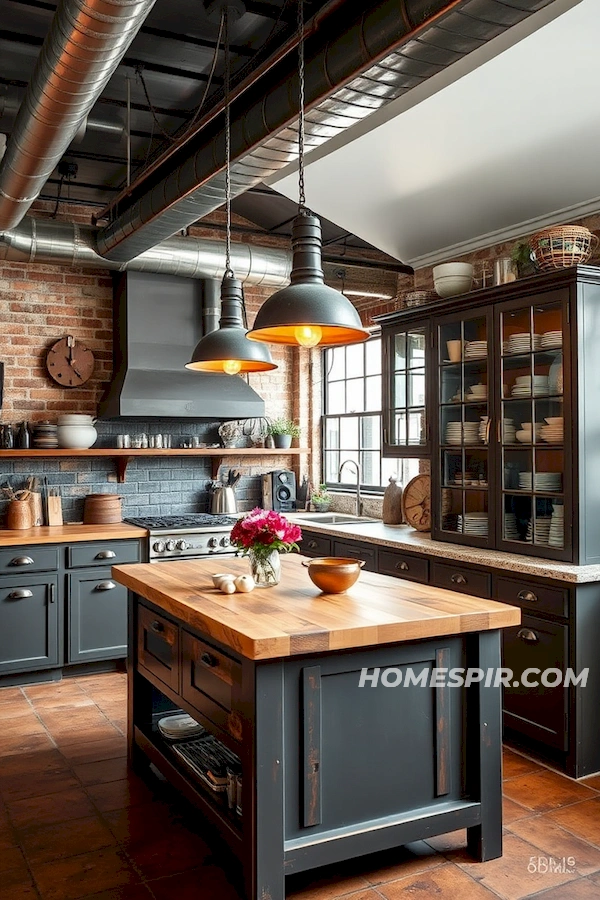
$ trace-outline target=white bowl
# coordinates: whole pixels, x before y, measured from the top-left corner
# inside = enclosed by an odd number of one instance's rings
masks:
[[[522,430],[518,430],[515,435],[518,442],[525,443],[532,443],[532,433],[530,430],[526,431]]]
[[[563,417],[547,417],[546,419],[545,417],[545,422],[549,425],[563,425]]]
[[[458,262],[449,262],[451,263],[441,264],[433,268],[433,276],[434,280],[441,277],[452,276],[459,276],[468,277],[472,279],[473,275],[473,265],[471,264]]]
[[[220,588],[222,582],[227,581],[234,581],[235,576],[230,573],[217,573],[212,575],[213,584],[216,588]]]
[[[470,291],[472,286],[472,276],[458,275],[448,275],[434,278],[434,286],[437,294],[442,298],[446,298]]]

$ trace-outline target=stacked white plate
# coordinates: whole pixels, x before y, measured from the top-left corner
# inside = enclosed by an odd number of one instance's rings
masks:
[[[474,359],[480,359],[487,358],[487,341],[483,340],[476,340],[465,343],[464,358],[465,360]]]
[[[551,331],[543,334],[540,343],[540,349],[558,349],[562,347],[562,331]]]
[[[465,400],[469,402],[479,402],[487,400],[487,385],[482,383],[472,384],[468,389],[465,396]]]
[[[190,716],[186,714],[176,714],[163,717],[157,723],[160,732],[162,736],[171,741],[180,740],[186,740],[193,737],[198,737],[205,732],[205,728]]]
[[[488,532],[488,513],[467,513],[463,515],[458,515],[458,530],[467,534],[478,536],[487,536]]]
[[[551,518],[548,545],[553,547],[562,549],[564,545],[564,506],[553,502],[553,510]]]
[[[541,492],[552,492],[561,490],[562,477],[561,473],[551,472],[536,472],[533,480],[534,490]],[[519,489],[532,491],[532,472],[521,472],[519,475]]]
[[[523,375],[516,378],[515,383],[511,391],[511,397],[532,397],[532,387],[534,396],[549,395],[549,375],[534,375],[532,381],[532,376],[528,375]]]
[[[463,423],[457,422],[451,422],[446,425],[445,439],[447,444],[458,445],[463,443],[468,444],[479,443],[479,422],[467,422]]]
[[[535,350],[541,349],[541,344],[542,336],[538,334],[531,335],[529,332],[510,335],[508,340],[503,345],[505,354],[523,354],[531,352],[532,349]]]
[[[513,419],[509,418],[503,418],[503,441],[505,444],[510,443],[516,443],[516,428]]]
[[[504,516],[504,540],[518,540],[519,536],[517,528],[516,517],[514,513],[507,512]]]
[[[546,442],[559,444],[563,443],[564,437],[564,432],[563,417],[553,417],[545,420],[546,424],[542,425],[540,429],[540,436],[542,440]]]
[[[551,516],[537,516],[535,520],[535,544],[540,545],[548,545],[551,525]],[[527,541],[533,541],[533,524],[531,519],[528,524],[527,533]]]
[[[488,434],[488,430],[489,416],[481,416],[478,430],[478,434],[479,440],[483,443],[487,443]]]

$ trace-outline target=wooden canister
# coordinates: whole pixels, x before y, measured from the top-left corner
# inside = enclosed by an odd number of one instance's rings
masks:
[[[32,513],[29,498],[21,500],[11,500],[8,506],[6,521],[6,527],[11,530],[24,529],[31,528],[33,523]]]
[[[393,525],[401,524],[403,519],[402,512],[402,487],[397,484],[397,475],[391,475],[389,479],[389,484],[384,493],[382,511],[382,519],[384,524]]]

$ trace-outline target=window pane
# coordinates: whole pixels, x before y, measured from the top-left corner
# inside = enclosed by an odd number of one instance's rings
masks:
[[[395,415],[395,443],[401,445],[406,445],[407,441],[407,429],[406,412],[400,412]]]
[[[326,410],[328,414],[334,414],[346,412],[346,398],[345,381],[340,381],[328,384]]]
[[[364,375],[364,347],[362,343],[346,346],[346,372],[347,376],[358,377]]]
[[[378,452],[371,451],[361,452],[362,470],[362,483],[366,485],[374,485],[379,486],[381,478],[380,471],[380,456]]]
[[[330,380],[337,380],[345,378],[346,371],[345,362],[345,347],[337,347],[326,350],[325,375]]]
[[[409,373],[409,391],[408,402],[409,406],[423,406],[425,402],[425,369],[418,369]]]
[[[358,438],[358,417],[351,417],[349,418],[342,418],[340,421],[340,447],[345,450],[358,450],[359,445]]]
[[[401,373],[394,376],[394,393],[393,404],[394,408],[403,408],[406,404],[406,373]]]
[[[356,485],[356,471],[353,465],[344,466],[340,479],[336,478],[335,480],[343,484]],[[351,460],[354,464],[359,462],[359,452],[357,451],[342,451],[341,455],[341,464]]]
[[[328,449],[335,449],[339,448],[339,440],[340,420],[336,418],[328,418],[325,420],[324,435],[325,447]]]
[[[364,389],[365,387],[363,378],[353,378],[346,381],[346,412],[362,412],[365,410],[364,399]]]
[[[425,357],[425,336],[423,333],[416,332],[407,334],[408,365],[412,368],[415,367],[423,366]]]
[[[406,335],[403,333],[395,335],[394,348],[394,368],[397,370],[406,368]]]
[[[379,450],[380,446],[381,416],[366,416],[361,419],[361,448],[368,449]]]
[[[338,473],[340,458],[339,451],[326,451],[324,455],[324,478],[325,482],[332,483],[338,481]]]
[[[369,375],[381,374],[381,339],[368,341],[365,345],[366,367],[366,374]]]
[[[382,409],[382,391],[381,382],[382,380],[380,375],[368,377],[365,379],[366,389],[366,411],[377,411]]]
[[[408,429],[408,442],[413,445],[420,444],[425,442],[425,412],[423,408],[422,410],[412,410],[409,412]]]

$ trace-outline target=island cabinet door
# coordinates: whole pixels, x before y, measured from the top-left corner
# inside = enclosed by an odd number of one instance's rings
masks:
[[[139,665],[148,670],[168,686],[177,691],[179,687],[179,631],[178,626],[140,602],[138,609],[137,640],[137,656]]]
[[[448,686],[435,687],[430,684],[433,668],[463,667],[463,638],[449,637],[440,641],[398,645],[381,649],[337,654],[320,661],[288,661],[285,665],[285,833],[288,849],[330,830],[352,831],[357,822],[373,824],[416,810],[436,810],[436,806],[460,801],[466,792],[461,770],[465,691]]]
[[[2,578],[0,589],[0,674],[30,671],[59,665],[59,622],[61,601],[58,595],[58,575],[45,575]]]

